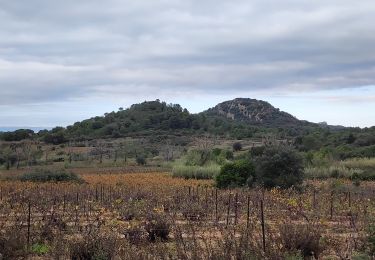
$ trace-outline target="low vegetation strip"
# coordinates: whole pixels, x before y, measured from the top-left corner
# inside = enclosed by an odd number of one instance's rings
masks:
[[[213,179],[220,171],[220,167],[219,165],[199,166],[194,166],[178,165],[174,167],[173,166],[172,173],[174,177],[180,177],[188,179]]]
[[[333,165],[325,166],[312,166],[304,168],[305,177],[311,179],[317,179],[340,178],[354,180],[364,181],[368,181],[375,180],[375,158],[357,158],[338,162]]]
[[[50,171],[52,170],[37,170],[28,173],[24,173],[16,178],[21,181],[38,182],[79,182],[79,183],[83,181],[78,175],[72,172],[68,172],[64,170]]]
[[[352,168],[359,168],[361,169],[366,168],[370,168],[374,170],[375,170],[375,158],[353,158],[341,162],[340,164],[347,167]]]

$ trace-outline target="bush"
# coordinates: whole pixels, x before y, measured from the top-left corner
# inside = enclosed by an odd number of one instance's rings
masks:
[[[228,160],[232,160],[234,157],[233,152],[229,150],[223,150],[221,153],[221,154],[224,158]]]
[[[217,154],[213,153],[215,161],[216,164],[222,165],[226,163],[231,160],[233,160],[234,156],[233,157],[233,152],[229,150],[221,150],[219,154],[215,155]]]
[[[267,147],[264,151],[263,155],[260,156],[255,159],[256,167],[256,172],[257,182],[267,188],[278,187],[283,188],[287,188],[301,184],[303,180],[303,161],[301,157],[291,148],[286,146],[276,146],[274,147]]]
[[[281,242],[282,247],[288,252],[299,252],[303,255],[304,259],[314,256],[314,259],[319,259],[319,255],[324,251],[324,248],[320,241],[321,237],[321,233],[318,227],[312,225],[290,224],[284,224],[279,227]]]
[[[44,143],[57,145],[68,142],[68,140],[63,132],[59,132],[57,133],[49,133],[44,136],[44,140],[46,142]]]
[[[114,259],[116,253],[117,243],[115,238],[108,236],[104,236],[95,232],[87,235],[80,239],[76,239],[70,242],[69,247],[70,259],[77,260],[84,260],[88,259],[93,260],[107,260]]]
[[[22,174],[19,178],[19,180],[23,181],[38,182],[82,182],[82,179],[76,174],[71,172],[67,172],[64,170],[55,171],[47,170],[39,170],[34,172]]]
[[[250,157],[253,158],[263,155],[263,154],[265,150],[265,146],[255,146],[257,147],[252,147],[250,150]]]
[[[213,154],[211,151],[207,150],[190,150],[187,154],[185,159],[186,161],[186,165],[193,166],[202,166],[206,164],[211,160],[213,159]]]
[[[4,232],[0,232],[0,256],[2,256],[4,260],[5,259],[16,259],[26,255],[27,254],[26,250],[27,242],[26,238],[26,234],[17,228],[12,227],[12,228],[8,227]]]
[[[145,229],[148,234],[148,236],[149,240],[153,242],[159,239],[164,241],[168,240],[169,235],[170,231],[170,225],[166,219],[164,215],[160,215],[155,213],[151,213],[151,214],[147,216],[147,222],[145,226]]]
[[[43,243],[35,243],[37,244],[33,244],[30,249],[31,249],[31,252],[38,255],[44,255],[48,253],[49,253],[50,249],[51,248],[47,245]]]
[[[221,169],[219,174],[215,177],[216,183],[217,188],[223,188],[241,186],[247,185],[251,186],[255,180],[255,170],[254,166],[250,161],[246,160],[241,160],[223,165]]]
[[[234,142],[232,148],[233,146],[233,151],[241,151],[242,149],[242,144],[239,142]]]
[[[124,233],[126,239],[132,244],[136,245],[141,243],[144,239],[144,231],[140,225],[135,224],[131,224]]]
[[[146,165],[146,161],[145,157],[141,156],[137,156],[136,159],[137,164],[140,165]]]
[[[212,151],[212,154],[216,157],[217,157],[222,153],[222,149],[218,148],[214,148]]]

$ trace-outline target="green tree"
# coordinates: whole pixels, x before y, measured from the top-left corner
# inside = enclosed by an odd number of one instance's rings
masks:
[[[256,173],[257,183],[267,188],[278,187],[283,188],[287,188],[301,184],[303,180],[303,161],[301,157],[295,150],[290,147],[286,146],[274,146],[272,147],[268,147],[265,149],[263,154],[255,159],[256,169]]]
[[[1,161],[6,164],[5,165],[6,170],[9,170],[11,166],[12,166],[16,163],[17,159],[16,155],[10,147],[6,147],[2,150],[1,155],[2,153],[1,157],[2,157],[0,161]]]

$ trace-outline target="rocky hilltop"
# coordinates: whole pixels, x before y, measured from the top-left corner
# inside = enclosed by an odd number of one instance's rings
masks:
[[[215,115],[224,117],[235,121],[239,121],[246,122],[250,124],[268,126],[283,126],[294,125],[292,126],[300,125],[311,124],[306,121],[299,120],[295,117],[272,106],[272,105],[265,101],[247,98],[236,98],[236,99],[220,103],[214,107],[209,109],[203,113],[210,115]]]

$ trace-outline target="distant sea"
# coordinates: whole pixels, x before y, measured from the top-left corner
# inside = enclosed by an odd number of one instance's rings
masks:
[[[29,129],[34,131],[35,132],[40,132],[38,131],[46,129],[51,131],[52,127],[36,127],[20,126],[16,127],[10,126],[4,127],[0,126],[0,132],[5,132],[14,131],[20,129]]]

